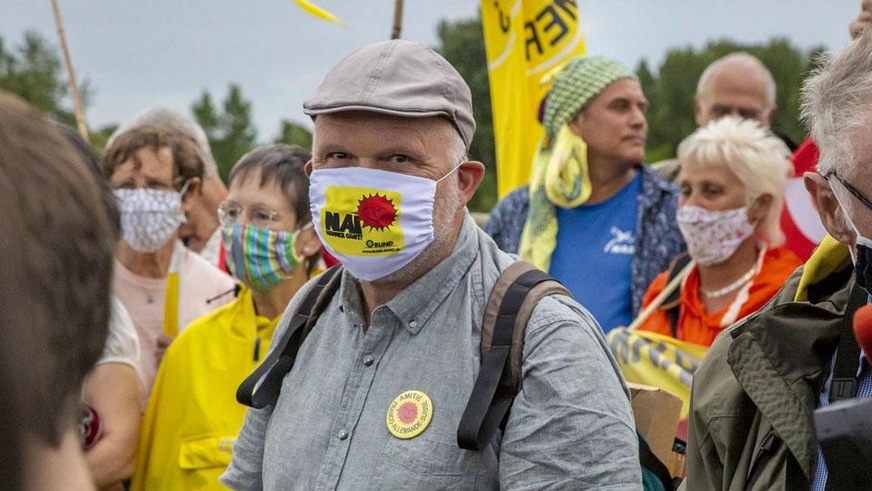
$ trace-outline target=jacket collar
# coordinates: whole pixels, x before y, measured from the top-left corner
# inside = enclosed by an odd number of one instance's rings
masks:
[[[643,164],[637,168],[641,174],[642,180],[642,192],[639,199],[641,208],[646,209],[651,208],[654,204],[660,202],[663,198],[661,197],[676,194],[676,186],[661,176],[658,172],[651,170],[649,165]]]
[[[818,299],[817,303],[793,301],[801,283],[804,267],[791,276],[781,292],[762,309],[729,330],[733,340],[728,350],[728,362],[737,380],[754,404],[795,456],[807,478],[811,479],[816,457],[816,440],[812,418],[813,411],[817,406],[817,397],[829,373],[829,364],[837,342],[849,295],[854,283],[850,268],[830,272],[826,277],[817,277],[817,282],[806,286],[808,298]]]

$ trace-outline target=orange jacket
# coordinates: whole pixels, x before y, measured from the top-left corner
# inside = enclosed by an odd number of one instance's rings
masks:
[[[682,287],[680,299],[680,310],[677,328],[677,339],[709,347],[716,337],[724,328],[720,325],[727,308],[710,314],[706,311],[699,293],[699,271],[694,267],[689,274]],[[798,256],[784,247],[768,249],[764,256],[761,270],[754,279],[750,289],[748,299],[740,308],[737,321],[761,308],[783,285],[792,272],[802,263]],[[638,329],[670,336],[671,330],[666,310],[657,309]],[[666,271],[657,276],[647,290],[643,299],[643,309],[653,301],[666,285],[669,272]]]

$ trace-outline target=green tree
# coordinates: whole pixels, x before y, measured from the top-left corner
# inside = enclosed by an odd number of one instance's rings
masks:
[[[238,84],[230,83],[226,97],[222,102],[220,111],[216,108],[211,95],[208,91],[204,91],[200,97],[192,106],[192,113],[197,122],[201,125],[206,133],[222,179],[226,182],[230,169],[242,156],[256,145],[257,133],[251,118],[251,103],[245,99]]]
[[[312,141],[312,133],[307,128],[300,124],[283,118],[280,122],[280,133],[273,143],[284,143],[293,145],[297,145],[311,151]]]
[[[0,36],[0,89],[16,94],[42,112],[63,123],[75,126],[75,119],[66,78],[57,49],[36,32],[27,31],[22,42],[10,49]],[[85,79],[78,84],[85,107],[90,98],[91,88]]]
[[[774,39],[765,44],[749,45],[723,40],[709,42],[702,50],[689,47],[669,50],[655,75],[648,69],[647,61],[643,60],[636,70],[650,104],[648,115],[649,134],[647,161],[655,161],[675,156],[677,145],[696,128],[694,117],[694,97],[698,80],[705,68],[713,61],[732,52],[745,51],[759,58],[771,72],[776,84],[776,103],[778,107],[772,129],[795,144],[804,140],[806,132],[799,118],[799,94],[802,81],[809,72],[821,47],[805,51],[791,45],[787,39]]]
[[[469,153],[470,159],[482,161],[487,169],[483,182],[469,204],[470,211],[489,212],[496,202],[497,194],[495,149],[490,95],[484,39],[480,16],[476,18],[454,21],[440,21],[437,28],[439,43],[437,49],[458,71],[470,87],[472,96],[474,117],[477,125],[476,132]]]
[[[104,150],[110,137],[117,129],[119,125],[117,124],[110,124],[98,129],[92,129],[90,132],[90,142],[94,148],[100,151]]]

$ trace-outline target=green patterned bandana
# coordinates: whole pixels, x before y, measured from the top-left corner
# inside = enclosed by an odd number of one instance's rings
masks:
[[[566,124],[592,99],[611,83],[619,79],[630,78],[637,80],[636,75],[619,62],[600,56],[581,56],[573,59],[556,75],[553,85],[549,92],[544,114],[543,123],[546,135],[553,140],[559,133],[561,128]]]

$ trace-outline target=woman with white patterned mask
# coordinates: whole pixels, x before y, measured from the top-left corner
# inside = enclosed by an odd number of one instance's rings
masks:
[[[178,237],[179,227],[196,201],[202,199],[201,186],[204,171],[197,144],[184,134],[162,126],[142,126],[121,133],[113,137],[102,158],[102,163],[118,202],[123,236],[117,249],[113,285],[113,291],[130,314],[140,339],[143,397],[143,407],[165,348],[186,325],[198,317],[232,300],[234,283],[230,277],[184,247]]]
[[[779,139],[752,121],[726,116],[697,130],[679,145],[678,154],[682,169],[677,182],[681,190],[677,219],[691,259],[680,286],[680,299],[677,323],[673,332],[665,307],[658,308],[641,324],[640,329],[668,335],[698,345],[709,346],[721,330],[756,310],[772,297],[801,262],[797,256],[781,246],[785,241],[780,222],[786,183],[792,169],[789,150]],[[657,277],[646,293],[643,307],[650,305],[663,290],[670,276],[668,271]]]

